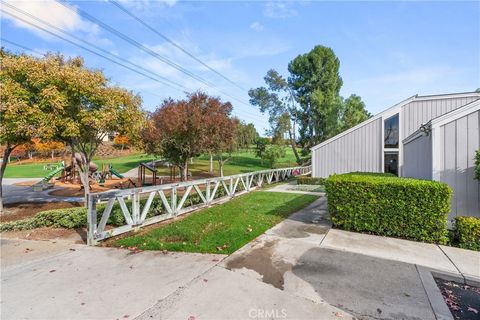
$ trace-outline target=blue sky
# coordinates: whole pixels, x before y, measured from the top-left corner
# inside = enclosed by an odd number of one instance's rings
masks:
[[[190,91],[201,89],[234,103],[234,113],[247,122],[253,122],[261,134],[268,126],[267,117],[248,104],[247,89],[263,85],[264,74],[272,67],[287,76],[287,63],[298,55],[307,52],[319,44],[331,47],[340,59],[341,65],[340,72],[344,82],[341,94],[346,97],[353,93],[361,96],[370,112],[374,114],[412,95],[472,91],[480,86],[480,2],[244,2],[144,1],[119,1],[122,5],[151,26],[239,85],[242,89],[234,86],[195,61],[106,1],[71,1],[70,4],[84,11],[194,74],[215,85],[212,89],[129,44],[73,11],[51,1],[4,1],[110,52],[184,86]],[[41,54],[48,51],[61,52],[68,56],[82,55],[89,67],[102,69],[112,82],[139,93],[143,98],[145,110],[153,110],[166,97],[180,98],[184,96],[182,89],[176,90],[130,71],[56,38],[2,12],[1,19],[1,37],[30,48]],[[13,13],[32,23],[40,24],[3,4],[2,11]],[[2,40],[2,46],[15,51],[22,50]]]

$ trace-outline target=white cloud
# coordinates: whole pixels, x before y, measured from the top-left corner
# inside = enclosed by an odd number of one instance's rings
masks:
[[[31,17],[22,13],[23,11],[58,28],[60,28],[70,32],[80,31],[92,34],[98,33],[98,25],[83,20],[78,13],[63,6],[57,1],[46,1],[42,0],[36,1],[16,1],[8,0],[3,2],[15,7],[20,10],[20,12],[11,8],[6,5],[2,5],[2,10],[6,12],[22,18],[24,21],[7,14],[2,14],[2,18],[10,20],[18,27],[30,30],[43,37],[50,38],[48,34],[29,24],[30,23],[41,26],[45,29],[58,32],[46,25],[42,24]]]
[[[273,18],[286,18],[296,16],[298,15],[298,12],[294,9],[292,7],[293,3],[291,2],[275,1],[270,1],[265,4],[264,14],[266,17]]]
[[[260,22],[256,21],[249,25],[250,29],[258,31],[263,31],[264,29],[264,27]]]

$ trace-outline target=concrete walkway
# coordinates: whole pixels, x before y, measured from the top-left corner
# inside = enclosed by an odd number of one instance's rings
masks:
[[[60,197],[52,196],[47,194],[55,190],[60,190],[63,188],[57,187],[42,191],[34,191],[32,186],[19,186],[14,184],[22,182],[33,181],[40,181],[42,178],[4,178],[2,184],[3,190],[4,204],[16,203],[23,202],[83,202],[83,197]]]
[[[395,239],[348,232],[332,229],[327,211],[325,197],[321,197],[308,207],[297,212],[230,256],[204,254],[146,252],[134,253],[124,249],[89,247],[62,242],[30,241],[1,239],[2,278],[1,319],[124,319],[128,318],[149,319],[307,319],[438,319],[438,304],[448,320],[449,312],[437,291],[435,301],[428,292],[436,288],[429,270],[474,280],[480,278],[480,256],[478,252]]]

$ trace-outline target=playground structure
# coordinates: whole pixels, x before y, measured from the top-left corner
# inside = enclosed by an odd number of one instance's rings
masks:
[[[161,159],[148,162],[140,163],[138,168],[137,185],[140,186],[150,186],[161,185],[167,183],[172,183],[180,180],[180,177],[177,178],[176,166],[164,160]],[[167,167],[169,170],[169,176],[160,176],[157,167],[159,164],[164,167]],[[149,175],[146,175],[148,171]]]
[[[39,183],[34,186],[34,189],[39,191],[47,189],[53,186],[55,180],[65,183],[77,184],[82,187],[79,173],[83,170],[80,153],[76,153],[71,159],[70,165],[65,166],[65,161],[61,162],[50,171]],[[102,168],[100,171],[97,164],[91,161],[89,168],[89,184],[97,184],[102,187],[104,186],[106,180],[110,180],[115,177],[121,180],[126,180],[120,182],[119,188],[135,187],[136,185],[132,179],[124,177],[123,175],[113,168],[112,164],[102,164]],[[60,177],[55,178],[55,176],[60,173],[61,173]],[[54,180],[52,184],[52,179]]]
[[[115,180],[114,188],[121,189],[136,187],[161,185],[167,183],[171,183],[179,181],[178,172],[175,165],[169,163],[161,159],[140,163],[138,167],[138,173],[136,178],[125,177],[125,176],[113,168],[112,163],[103,163],[100,168],[96,163],[91,162],[89,168],[89,184],[96,184],[100,187],[112,187],[112,180]],[[43,169],[51,169],[46,176],[38,183],[34,186],[34,190],[41,191],[52,187],[57,180],[62,183],[78,185],[83,188],[80,177],[80,172],[84,172],[83,171],[81,154],[77,153],[72,156],[69,166],[63,161],[56,165],[48,164]],[[167,167],[169,170],[169,175],[159,176],[158,166]]]

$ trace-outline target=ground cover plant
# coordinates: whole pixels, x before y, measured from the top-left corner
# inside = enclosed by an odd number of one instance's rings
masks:
[[[326,188],[328,200],[328,208],[334,226],[341,229],[409,239],[419,241],[441,243],[447,243],[447,216],[450,209],[450,202],[451,190],[448,185],[440,182],[396,177],[374,174],[366,174],[350,173],[352,174],[334,175],[326,179]]]
[[[315,200],[316,196],[308,195],[266,192],[259,191],[241,196],[226,203],[202,210],[192,214],[182,219],[136,235],[132,235],[118,240],[112,244],[116,246],[135,247],[142,250],[161,250],[212,253],[223,253],[228,254],[233,252],[278,223],[294,212],[306,206]]]

